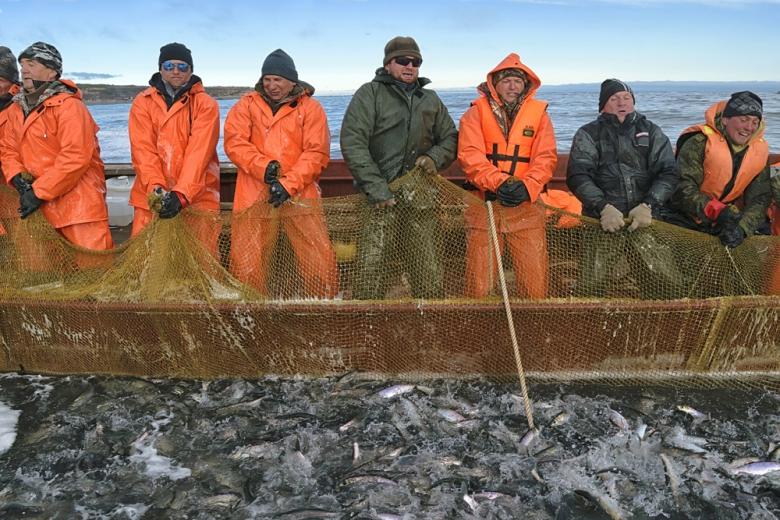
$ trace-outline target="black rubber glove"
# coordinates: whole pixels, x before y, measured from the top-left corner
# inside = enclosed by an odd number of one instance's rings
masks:
[[[268,202],[277,208],[286,201],[290,198],[290,195],[281,183],[275,180],[270,187],[270,197]]]
[[[160,218],[166,219],[175,217],[182,210],[183,206],[179,197],[175,192],[171,191],[164,194],[161,199],[161,205],[159,213]]]
[[[30,188],[20,194],[20,206],[18,210],[22,219],[24,219],[37,210],[42,205],[44,201],[36,196],[32,188]]]
[[[523,182],[512,176],[499,186],[496,194],[501,204],[508,207],[515,207],[522,203],[530,200],[530,196]]]
[[[722,244],[730,248],[736,248],[743,242],[746,237],[744,232],[737,222],[733,224],[725,227],[720,231],[719,237]]]
[[[21,196],[24,192],[32,189],[32,181],[25,178],[21,172],[12,178],[11,181],[12,184],[19,194]]]
[[[718,230],[722,231],[730,227],[738,224],[741,218],[740,210],[736,206],[729,204],[721,211],[716,220],[717,231]]]
[[[271,160],[268,164],[265,171],[264,178],[264,182],[270,185],[279,179],[281,172],[281,166],[279,162],[275,160]]]

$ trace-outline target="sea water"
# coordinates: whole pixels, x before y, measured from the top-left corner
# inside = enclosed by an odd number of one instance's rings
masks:
[[[704,121],[704,113],[711,104],[729,97],[732,92],[747,89],[746,85],[734,84],[717,84],[684,88],[670,84],[669,88],[637,86],[636,91],[636,109],[662,128],[674,144],[681,131],[690,126]],[[536,97],[549,103],[548,111],[554,126],[559,153],[568,153],[574,133],[581,126],[596,118],[598,114],[598,88],[577,86],[542,86]],[[130,104],[90,105],[93,116],[100,127],[99,138],[103,160],[108,163],[130,163],[130,148],[127,127]],[[331,137],[330,145],[331,158],[340,159],[339,134],[343,117],[352,95],[316,95],[327,115]],[[755,90],[764,102],[764,118],[767,125],[765,136],[773,153],[780,153],[780,94],[776,86],[763,90]],[[442,90],[438,92],[456,123],[477,96],[475,88]],[[219,100],[221,129],[229,109],[235,104],[234,100]],[[227,161],[220,134],[218,153],[221,161]]]

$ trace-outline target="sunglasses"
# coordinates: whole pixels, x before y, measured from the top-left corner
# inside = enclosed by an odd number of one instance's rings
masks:
[[[402,66],[406,66],[410,64],[415,68],[421,67],[422,59],[418,58],[402,57],[398,57],[393,60],[399,65]]]
[[[174,68],[177,68],[179,72],[185,73],[185,72],[189,71],[190,67],[188,63],[174,63],[171,61],[166,61],[162,63],[162,69],[169,72],[174,70]]]

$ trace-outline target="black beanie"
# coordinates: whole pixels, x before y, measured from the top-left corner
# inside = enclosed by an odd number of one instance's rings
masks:
[[[28,59],[37,61],[57,73],[58,79],[62,72],[62,58],[59,52],[53,45],[43,42],[35,42],[22,52],[19,56],[19,62],[23,59]]]
[[[611,78],[602,82],[600,90],[599,101],[599,112],[603,111],[605,105],[611,96],[620,92],[627,92],[631,94],[632,98],[635,103],[635,97],[631,88],[625,83],[615,78]]]
[[[299,81],[298,74],[292,59],[286,52],[281,49],[277,49],[268,55],[263,63],[261,71],[261,77],[268,75],[273,75],[280,76],[296,83]]]
[[[4,46],[0,46],[0,78],[3,78],[13,83],[18,84],[20,83],[18,69],[15,57],[10,49]]]
[[[753,92],[747,91],[740,91],[732,94],[725,107],[722,113],[722,117],[744,116],[757,116],[761,121],[763,113],[763,106],[761,98]]]
[[[185,45],[175,42],[162,46],[160,49],[160,53],[158,61],[158,69],[161,67],[163,62],[170,60],[178,60],[187,63],[193,71],[194,69],[191,52]]]

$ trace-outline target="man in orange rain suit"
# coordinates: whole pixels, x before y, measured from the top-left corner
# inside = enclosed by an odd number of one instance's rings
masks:
[[[129,202],[134,208],[132,236],[136,235],[154,218],[149,206],[149,199],[160,195],[160,218],[173,218],[185,207],[219,213],[219,164],[216,150],[219,134],[219,109],[216,101],[206,93],[200,78],[193,74],[193,63],[191,51],[181,43],[171,43],[161,47],[158,62],[158,71],[149,79],[150,86],[136,96],[129,113],[129,128],[132,162],[136,175]],[[215,251],[219,228],[203,219],[197,219],[195,234],[211,251]]]
[[[319,102],[313,98],[314,88],[299,79],[293,60],[280,48],[267,55],[254,91],[243,96],[231,109],[225,122],[224,137],[225,152],[238,168],[232,221],[231,272],[237,277],[267,295],[268,268],[274,251],[280,223],[284,229],[296,256],[299,271],[306,285],[307,296],[332,297],[337,293],[338,279],[335,256],[321,210],[320,191],[317,180],[329,161],[330,137],[325,113]]]
[[[18,93],[20,84],[18,68],[16,63],[16,59],[9,48],[0,45],[0,146],[2,146],[3,137],[8,113],[6,110],[11,104],[13,96]],[[16,216],[16,206],[9,203],[0,203],[4,207],[0,207],[0,218],[4,217],[7,218]],[[4,227],[0,223],[0,235],[4,235],[6,232]],[[6,184],[4,176],[0,174],[0,184]],[[2,172],[1,162],[0,164],[0,172]]]
[[[99,156],[98,128],[82,100],[81,92],[73,82],[60,78],[62,71],[62,58],[55,46],[42,42],[35,42],[18,56],[21,66],[23,91],[14,96],[12,105],[8,108],[0,159],[5,179],[17,189],[20,201],[19,214],[24,219],[39,209],[52,226],[70,242],[89,249],[102,250],[113,248],[113,244],[108,225],[108,214],[105,198],[106,192],[103,163]]]
[[[480,96],[460,119],[458,159],[469,183],[476,187],[484,200],[498,200],[501,206],[495,208],[496,226],[502,250],[508,245],[513,259],[518,295],[530,298],[544,298],[547,294],[548,267],[544,209],[535,203],[554,172],[557,162],[556,144],[553,127],[547,111],[547,103],[533,97],[541,83],[538,76],[512,52],[487,74],[487,80],[478,87]],[[492,288],[496,268],[485,206],[472,206],[467,210],[466,295],[470,297],[484,297]]]

